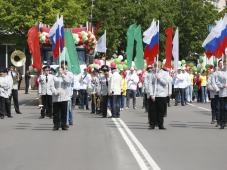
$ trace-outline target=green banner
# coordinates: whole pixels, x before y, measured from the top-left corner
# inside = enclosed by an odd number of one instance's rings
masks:
[[[142,38],[141,31],[141,27],[140,25],[135,29],[135,33],[134,35],[136,42],[136,55],[134,60],[136,68],[139,70],[142,70],[144,67],[143,47]]]
[[[127,49],[126,47],[127,62],[128,68],[131,68],[132,64],[133,53],[134,45],[134,35],[136,27],[137,27],[136,24],[132,24],[128,29],[127,34]]]

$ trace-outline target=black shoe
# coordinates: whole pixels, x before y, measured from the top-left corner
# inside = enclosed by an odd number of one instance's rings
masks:
[[[4,118],[3,114],[1,117],[0,115],[0,119],[4,119]]]
[[[40,116],[39,119],[44,119],[46,117],[44,116]]]
[[[177,102],[176,104],[175,102],[175,106],[178,106]]]
[[[55,126],[53,128],[54,132],[55,131],[59,130],[59,127]]]
[[[13,116],[9,115],[11,116],[6,116],[9,118],[13,118]]]
[[[68,125],[66,125],[62,127],[62,130],[68,130],[69,126],[68,128]]]
[[[17,112],[17,114],[23,114],[21,112]]]
[[[120,118],[120,115],[116,115],[118,116],[115,116],[115,118]]]
[[[224,126],[221,126],[220,129],[224,129]]]
[[[74,125],[72,124],[74,123],[69,123],[70,126]]]
[[[166,130],[166,128],[162,126],[158,128],[161,130]]]
[[[149,129],[153,129],[151,130],[155,129],[155,126],[154,125],[149,125]]]

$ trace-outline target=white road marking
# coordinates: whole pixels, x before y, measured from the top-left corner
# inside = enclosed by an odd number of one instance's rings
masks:
[[[197,106],[193,104],[189,104],[191,103],[187,104],[197,108],[208,111],[212,111],[211,110],[203,107]]]
[[[124,122],[122,119],[118,119],[118,120],[123,127],[126,131],[132,140],[136,145],[140,151],[141,152],[148,163],[153,170],[161,170],[161,169],[158,165],[150,155],[148,152],[135,136],[132,132]]]
[[[123,129],[120,125],[116,120],[115,118],[112,118],[112,120],[116,126],[124,140],[129,148],[131,152],[135,158],[137,162],[141,169],[142,170],[148,170],[148,168],[138,152],[129,138],[123,130]]]

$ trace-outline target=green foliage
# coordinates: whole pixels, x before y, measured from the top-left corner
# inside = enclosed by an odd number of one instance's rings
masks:
[[[65,27],[70,27],[77,26],[82,23],[84,23],[87,19],[87,13],[86,4],[81,0],[69,0],[65,1],[59,0],[6,0],[0,0],[0,30],[8,31],[14,34],[18,38],[25,37],[20,41],[26,41],[26,36],[28,29],[38,21],[42,21],[42,22],[51,26],[55,22],[57,14],[64,16]]]
[[[208,24],[212,24],[218,17],[218,13],[216,9],[211,4],[201,0],[141,0],[96,0],[95,3],[94,14],[96,23],[102,21],[102,29],[99,31],[102,32],[105,28],[107,31],[108,47],[112,48],[108,50],[110,53],[118,49],[125,49],[126,45],[126,35],[127,29],[131,24],[136,23],[142,25],[143,31],[150,26],[150,24],[153,18],[160,20],[160,57],[163,58],[164,56],[165,42],[165,35],[164,30],[169,27],[173,26],[174,28],[179,27],[180,39],[180,58],[192,59],[190,54],[195,52],[200,53],[204,52],[201,45],[204,40],[208,34]]]
[[[209,3],[203,0],[95,0],[93,8],[91,6],[91,0],[39,0],[0,0],[0,30],[8,31],[16,36],[15,41],[21,40],[26,42],[26,35],[29,28],[39,20],[51,26],[56,19],[57,14],[64,16],[65,27],[69,27],[78,26],[88,20],[92,9],[93,9],[93,17],[92,22],[94,26],[99,25],[100,28],[96,34],[98,38],[107,29],[107,44],[109,56],[112,56],[113,52],[117,50],[121,51],[126,49],[127,36],[126,35],[129,25],[136,23],[137,25],[141,25],[142,31],[148,28],[153,18],[160,20],[160,58],[164,58],[165,40],[165,29],[171,26],[175,28],[179,26],[180,48],[180,59],[194,60],[191,54],[196,52],[200,54],[204,51],[201,45],[208,34],[208,25],[213,23],[222,16],[224,15],[224,12],[218,14],[217,9]]]

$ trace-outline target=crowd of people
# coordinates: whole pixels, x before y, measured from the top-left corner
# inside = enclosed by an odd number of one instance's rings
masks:
[[[143,96],[143,107],[148,114],[149,125],[152,130],[157,126],[160,130],[165,129],[164,124],[164,118],[167,114],[167,107],[171,105],[171,99],[175,101],[175,106],[179,105],[183,106],[195,101],[203,103],[210,101],[212,113],[211,123],[222,129],[225,127],[227,118],[227,80],[226,61],[220,60],[217,66],[203,71],[201,73],[193,72],[192,68],[183,66],[174,71],[169,68],[162,66],[161,62],[154,65],[148,65],[145,71],[139,71],[132,67],[126,70],[118,70],[114,62],[109,66],[103,65],[99,68],[86,68],[79,74],[73,74],[68,69],[66,61],[62,61],[58,69],[54,70],[48,65],[43,67],[42,72],[37,79],[38,87],[38,91],[41,101],[41,119],[47,117],[53,118],[54,130],[62,129],[66,131],[73,122],[73,115],[74,109],[78,104],[78,109],[85,110],[90,110],[91,114],[98,114],[104,118],[110,117],[113,118],[120,118],[120,112],[125,109],[129,109],[131,105],[133,110],[137,108],[137,96]],[[0,69],[0,116],[3,120],[5,116],[12,117],[11,112],[11,98],[13,98],[16,113],[20,114],[18,99],[18,77],[15,71],[15,67],[11,66],[10,69]],[[132,104],[129,104],[132,98]]]

